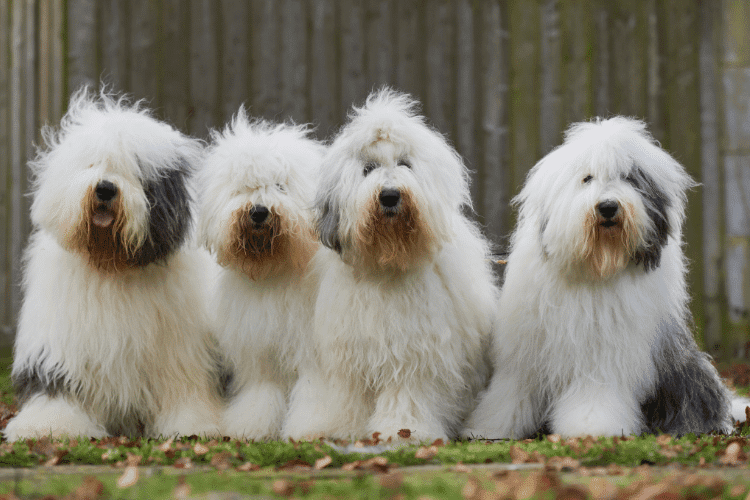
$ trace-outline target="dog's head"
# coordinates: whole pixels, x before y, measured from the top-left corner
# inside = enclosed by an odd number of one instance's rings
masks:
[[[199,221],[201,238],[204,245],[215,253],[220,264],[235,267],[255,280],[275,275],[283,271],[299,271],[305,268],[318,245],[312,226],[312,207],[316,174],[325,147],[308,137],[308,127],[248,120],[244,107],[240,109],[230,125],[223,132],[214,132],[201,175],[202,194]]]
[[[632,264],[646,272],[659,268],[662,250],[670,238],[680,242],[686,201],[686,191],[695,184],[679,163],[657,145],[642,122],[622,117],[571,125],[566,134],[564,143],[540,161],[532,170],[522,191],[514,202],[520,204],[521,224],[532,224],[537,228],[540,247],[545,257],[557,263],[561,269],[596,279],[608,279]]]
[[[324,160],[316,202],[317,227],[322,243],[338,252],[345,261],[355,266],[398,269],[403,270],[424,259],[428,259],[439,246],[453,236],[452,223],[464,205],[471,205],[468,190],[468,174],[460,157],[443,136],[426,125],[423,117],[417,115],[417,103],[408,96],[386,88],[370,95],[363,107],[354,109],[349,121],[333,141]]]
[[[89,263],[101,271],[117,272],[163,260],[183,243],[189,231],[191,220],[191,199],[189,177],[200,156],[200,146],[196,141],[186,137],[168,125],[153,118],[139,103],[131,104],[124,98],[110,95],[103,91],[97,95],[83,88],[72,96],[69,108],[58,129],[48,127],[43,130],[45,146],[30,165],[35,175],[31,218],[36,226],[53,234],[64,249],[88,255]]]

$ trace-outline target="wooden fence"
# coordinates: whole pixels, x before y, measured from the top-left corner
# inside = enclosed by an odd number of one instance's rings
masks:
[[[329,137],[343,122],[352,103],[361,103],[371,89],[387,84],[415,95],[423,102],[425,116],[452,141],[474,171],[472,193],[478,217],[496,243],[502,247],[515,219],[509,204],[531,166],[560,141],[566,124],[598,115],[623,114],[645,118],[656,137],[703,185],[690,194],[686,234],[694,315],[707,348],[717,355],[744,354],[750,285],[747,207],[739,202],[750,189],[748,131],[750,13],[744,0],[219,0],[0,0],[0,175],[0,291],[0,322],[10,334],[19,302],[20,258],[29,231],[26,160],[31,156],[40,125],[59,121],[70,93],[82,84],[98,85],[100,81],[149,101],[159,116],[194,136],[206,137],[209,128],[222,126],[244,101],[255,116],[316,123],[318,137]]]

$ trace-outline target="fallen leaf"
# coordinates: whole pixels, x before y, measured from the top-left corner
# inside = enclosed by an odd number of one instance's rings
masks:
[[[272,487],[273,492],[278,495],[283,496],[291,496],[294,491],[294,484],[284,479],[278,479],[273,482]]]
[[[76,490],[72,491],[72,498],[75,500],[97,500],[103,495],[104,489],[104,484],[99,480],[92,476],[85,476],[82,483]]]
[[[401,438],[407,439],[410,438],[411,434],[411,430],[407,429],[400,429],[397,434]]]
[[[199,456],[203,455],[209,452],[210,450],[208,447],[200,443],[196,443],[193,448],[194,453]]]
[[[379,483],[383,488],[392,490],[400,487],[404,480],[403,474],[396,472],[392,472],[385,474],[381,475],[378,480]]]
[[[325,455],[325,456],[320,458],[315,461],[314,465],[314,469],[319,470],[320,470],[326,467],[332,463],[332,459],[329,455]]]
[[[214,467],[218,470],[225,470],[231,467],[233,455],[227,451],[223,451],[213,455],[210,461],[210,465]]]
[[[163,452],[168,452],[166,451],[172,450],[172,444],[175,438],[171,438],[157,446],[156,449]]]
[[[129,466],[125,468],[124,473],[118,478],[116,483],[119,488],[125,488],[130,487],[134,485],[138,482],[139,476],[138,466]]]
[[[191,487],[187,484],[185,475],[178,477],[178,483],[172,493],[172,498],[176,500],[183,500],[189,498],[191,494]]]
[[[609,481],[603,478],[595,477],[588,482],[588,487],[592,500],[611,500],[615,498],[617,494],[617,487]]]
[[[183,457],[178,459],[174,462],[173,467],[181,469],[189,469],[193,468],[193,464],[192,460],[188,457]]]
[[[530,455],[519,447],[511,444],[509,452],[512,464],[520,464],[525,463],[529,459]]]
[[[251,463],[252,462],[245,462],[236,468],[237,471],[246,472],[255,471],[260,470],[261,467],[259,465]]]
[[[438,454],[438,448],[435,446],[428,447],[421,447],[416,451],[415,456],[417,458],[427,460],[431,459]]]

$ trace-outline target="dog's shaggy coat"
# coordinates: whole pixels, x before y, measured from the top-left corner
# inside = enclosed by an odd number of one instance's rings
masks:
[[[324,151],[323,146],[309,138],[307,127],[248,120],[242,107],[226,131],[214,133],[202,173],[203,198],[201,204],[200,224],[203,243],[213,251],[223,267],[210,303],[215,315],[215,331],[231,376],[228,385],[229,402],[222,419],[222,434],[234,437],[259,440],[278,438],[292,385],[295,381],[298,360],[311,333],[314,286],[307,273],[308,264],[318,246],[312,223],[312,209],[317,171]]]
[[[519,221],[512,242],[500,304],[494,347],[495,372],[490,386],[462,433],[466,437],[523,438],[542,428],[565,436],[596,435],[626,435],[652,431],[674,434],[732,431],[731,396],[706,354],[700,352],[691,334],[681,230],[685,213],[686,191],[695,185],[682,166],[656,144],[642,122],[621,117],[571,125],[563,144],[545,157],[530,171],[524,188],[514,201],[519,207]]]
[[[130,436],[217,435],[218,411],[216,358],[205,312],[205,271],[210,261],[206,252],[187,249],[191,218],[191,174],[200,157],[200,144],[151,117],[141,106],[102,92],[97,96],[84,88],[74,94],[59,129],[44,129],[45,146],[30,165],[35,175],[31,217],[34,228],[25,256],[24,297],[19,319],[12,376],[22,409],[5,430],[5,438],[126,435]]]
[[[289,413],[281,435],[295,439],[368,437],[378,431],[383,439],[398,439],[399,430],[408,429],[412,441],[454,437],[488,376],[487,352],[497,293],[488,258],[488,244],[461,210],[470,205],[467,171],[455,150],[416,113],[416,101],[386,88],[371,95],[362,108],[357,108],[329,148],[324,160],[316,198],[317,228],[323,245],[312,261],[313,270],[320,282],[315,307],[312,343],[292,394]]]

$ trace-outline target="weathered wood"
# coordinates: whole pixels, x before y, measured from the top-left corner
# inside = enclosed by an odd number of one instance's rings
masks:
[[[98,85],[101,72],[97,53],[99,45],[98,26],[99,8],[101,4],[96,0],[67,0],[67,25],[68,53],[67,58],[68,88],[71,93],[84,84],[95,89]]]
[[[578,122],[591,118],[593,114],[593,99],[594,91],[593,86],[594,54],[592,6],[590,0],[567,0],[560,3],[560,18],[562,62],[562,123],[564,127],[573,122]]]
[[[316,126],[315,132],[318,138],[323,139],[329,137],[342,122],[342,111],[339,106],[340,102],[339,91],[337,48],[336,2],[332,0],[318,0],[311,5],[311,13],[312,23],[310,47],[310,64],[309,71],[311,76],[310,89],[310,102],[311,114],[310,119]]]
[[[395,66],[396,76],[395,84],[401,90],[409,93],[416,97],[421,97],[424,93],[425,80],[423,63],[423,54],[425,54],[424,41],[426,37],[425,30],[424,14],[425,2],[418,0],[401,0],[394,3],[396,15],[396,30],[395,34],[396,46]]]
[[[250,6],[246,0],[220,0],[220,17],[222,29],[221,37],[222,49],[222,99],[220,103],[220,122],[219,126],[223,126],[238,110],[240,105],[244,103],[251,105],[250,84],[250,31],[247,27],[251,25]],[[255,110],[249,109],[251,115]]]
[[[436,128],[448,138],[454,137],[455,95],[454,66],[445,63],[455,59],[453,47],[454,32],[453,25],[454,13],[448,0],[431,1],[426,4],[425,21],[429,28],[426,32],[426,92],[424,100],[425,113],[427,117]]]
[[[651,133],[659,141],[663,141],[665,137],[665,119],[666,111],[665,92],[666,94],[664,57],[665,51],[664,38],[662,30],[663,16],[655,0],[647,0],[645,4],[647,24],[647,82],[646,111]]]
[[[668,88],[666,140],[664,145],[682,163],[693,178],[700,179],[701,162],[700,143],[700,104],[698,61],[700,35],[698,22],[699,16],[697,5],[675,0],[669,0],[666,4],[667,49],[668,57],[666,62],[668,79]],[[700,209],[700,196],[696,189],[688,193],[688,205],[686,213],[687,223],[684,229],[686,255],[692,264],[688,277],[689,287],[695,294],[703,290],[702,232],[703,227]],[[703,304],[702,297],[694,295],[691,305],[698,334],[703,331]]]
[[[131,82],[131,55],[135,46],[130,41],[134,34],[131,30],[131,22],[139,23],[138,17],[135,12],[131,17],[130,3],[126,3],[121,0],[108,0],[101,4],[101,22],[99,34],[102,65],[101,79],[115,92],[120,92],[124,89],[132,89]],[[140,0],[131,4],[143,5],[144,1]],[[135,63],[141,67],[143,63]]]
[[[130,63],[129,68],[129,88],[135,99],[145,99],[152,108],[157,106],[155,99],[158,94],[157,67],[156,63],[158,54],[156,21],[158,17],[157,4],[152,0],[132,0],[128,4],[131,18],[129,40],[130,45],[129,50]],[[206,75],[205,79],[214,77]]]
[[[341,90],[341,108],[345,114],[349,113],[353,104],[361,105],[369,90],[372,83],[365,75],[365,46],[364,27],[365,9],[364,0],[354,0],[350,2],[343,2],[339,4],[340,13],[339,13],[341,36],[340,50],[341,54],[340,86]]]
[[[455,117],[448,118],[455,123],[455,144],[458,151],[462,155],[467,166],[472,171],[470,188],[474,207],[477,212],[481,209],[478,155],[476,137],[479,131],[477,116],[477,94],[479,90],[476,77],[477,69],[476,47],[475,40],[477,25],[475,21],[475,12],[471,0],[459,0],[455,3],[456,35],[455,74],[456,80],[454,93],[455,97]]]
[[[308,87],[308,51],[306,17],[306,7],[302,0],[282,0],[281,13],[281,58],[284,62],[281,67],[281,103],[282,115],[278,118],[282,120],[290,118],[297,123],[306,123],[308,119],[307,98],[306,91]]]
[[[159,55],[159,65],[161,69],[159,79],[161,83],[157,100],[161,109],[163,118],[176,126],[184,132],[189,132],[188,120],[192,113],[190,101],[190,47],[185,29],[190,23],[190,5],[182,0],[163,0],[161,14],[161,27],[159,44],[161,48]]]
[[[219,65],[220,57],[217,45],[217,13],[214,2],[210,0],[190,0],[190,99],[192,115],[189,120],[189,132],[198,137],[207,137],[210,128],[218,126],[217,111],[221,100],[219,91],[221,74]]]
[[[610,111],[610,78],[611,36],[609,26],[610,24],[609,19],[610,15],[607,9],[609,4],[606,0],[602,0],[595,3],[593,15],[594,27],[593,42],[594,61],[593,86],[595,94],[594,99],[594,113],[598,116],[605,117],[609,115]]]
[[[546,154],[561,142],[563,126],[562,121],[561,58],[560,21],[560,2],[556,0],[545,0],[541,5],[540,24],[541,35],[540,52],[540,142],[541,154]]]
[[[13,313],[11,305],[12,282],[13,268],[11,256],[12,235],[11,230],[12,207],[10,202],[11,192],[11,171],[12,167],[11,148],[11,73],[10,48],[12,44],[12,29],[10,8],[9,4],[3,4],[0,8],[0,88],[9,90],[0,93],[0,150],[6,152],[0,155],[0,293],[3,297],[0,301],[0,335],[6,337],[11,334],[13,327]]]
[[[609,22],[612,52],[610,69],[611,73],[610,108],[611,113],[642,118],[646,115],[647,57],[648,27],[646,13],[642,0],[629,0],[610,5]]]
[[[393,2],[389,0],[366,0],[365,32],[366,42],[364,49],[368,91],[386,85],[393,85],[395,81],[394,51],[394,33]]]
[[[510,29],[510,126],[511,142],[510,173],[511,189],[514,194],[520,190],[529,169],[541,158],[540,135],[540,38],[540,8],[538,0],[520,0],[509,4]]]
[[[718,95],[719,81],[718,77],[720,54],[718,45],[719,39],[720,17],[714,5],[704,2],[700,5],[700,50],[699,54],[701,137],[701,196],[703,231],[703,260],[704,270],[703,297],[704,311],[703,347],[715,356],[720,354],[722,326],[721,300],[722,246],[723,237],[722,226],[722,190],[719,163],[719,136],[718,111],[719,99]]]
[[[270,119],[277,119],[282,116],[281,99],[281,71],[282,61],[278,56],[280,49],[280,18],[276,0],[254,0],[251,11],[253,27],[251,34],[251,59],[252,63],[251,80],[252,106],[253,114]]]
[[[507,126],[508,114],[508,55],[509,50],[508,15],[505,2],[486,2],[481,5],[478,18],[479,74],[478,108],[480,112],[480,129],[479,140],[481,171],[479,178],[481,183],[481,215],[488,234],[495,242],[502,245],[506,243],[504,238],[512,225],[509,202],[516,186],[511,183],[514,177],[509,168],[509,135]]]

